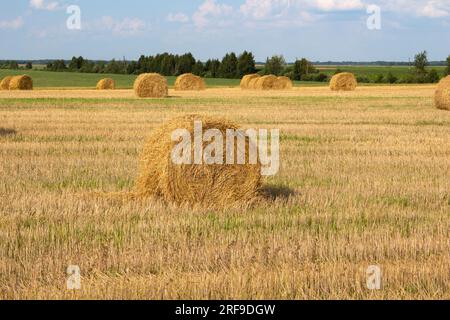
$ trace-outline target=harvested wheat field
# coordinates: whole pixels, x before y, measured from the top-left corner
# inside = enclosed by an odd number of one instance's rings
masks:
[[[364,299],[449,299],[450,161],[450,113],[434,107],[435,85],[363,87],[337,95],[326,87],[302,88],[276,92],[217,88],[199,92],[177,92],[169,90],[167,99],[137,99],[132,90],[97,91],[93,90],[64,90],[0,91],[0,299]],[[124,193],[133,190],[140,171],[140,157],[149,138],[166,121],[193,113],[206,117],[223,118],[244,128],[281,129],[281,169],[277,176],[262,179],[263,200],[247,208],[206,209],[168,203],[162,199],[144,198],[126,201],[112,197],[92,197],[93,192]],[[379,265],[383,274],[381,290],[371,291],[366,288],[366,270],[371,265]],[[79,265],[82,275],[81,290],[66,291],[66,270],[69,265]],[[164,83],[159,92],[166,94]]]
[[[273,97],[271,98],[282,97],[334,97],[329,88],[323,87],[295,87],[291,90],[285,91],[248,91],[237,88],[209,88],[204,91],[176,91],[173,89],[168,89],[168,98],[174,98],[194,99],[201,98],[214,98],[221,97],[225,98],[244,97],[248,98]],[[94,89],[40,89],[38,88],[32,91],[0,91],[0,99],[30,99],[57,98],[61,99],[66,98],[107,99],[130,99],[139,100],[136,96],[134,91],[129,89],[118,89],[105,92],[100,92]],[[436,85],[409,85],[407,86],[362,86],[357,88],[353,91],[343,92],[339,93],[341,97],[383,98],[387,97],[398,98],[433,96],[436,90]]]

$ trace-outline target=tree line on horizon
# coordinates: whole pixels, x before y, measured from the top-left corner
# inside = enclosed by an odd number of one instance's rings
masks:
[[[273,74],[277,76],[285,75],[295,80],[301,80],[306,75],[318,74],[318,72],[311,62],[304,58],[296,61],[292,66],[288,66],[283,56],[277,55],[267,59],[263,67],[258,67],[253,53],[246,51],[237,56],[234,52],[228,53],[221,60],[217,59],[210,59],[205,62],[196,59],[190,52],[182,55],[175,55],[168,53],[159,54],[152,56],[146,56],[142,55],[137,61],[128,61],[124,60],[120,61],[114,59],[109,62],[100,61],[96,62],[81,57],[73,57],[71,61],[67,64],[64,60],[56,60],[48,63],[45,70],[52,71],[64,71],[88,73],[123,74],[132,74],[136,75],[144,73],[158,73],[165,76],[178,76],[187,73],[192,73],[201,77],[214,78],[239,79],[248,74],[258,73],[263,74]],[[321,75],[322,81],[326,79],[327,75]]]
[[[282,55],[275,55],[268,58],[263,66],[257,66],[253,52],[245,51],[237,56],[234,52],[228,53],[221,59],[210,59],[205,62],[198,60],[190,53],[179,55],[167,53],[147,56],[143,55],[136,61],[117,60],[113,59],[109,62],[88,60],[83,57],[73,57],[68,63],[64,60],[56,60],[48,62],[44,70],[58,72],[70,72],[139,75],[137,74],[154,72],[166,76],[178,76],[185,73],[192,73],[199,76],[209,78],[216,78],[239,79],[248,74],[257,73],[262,75],[271,74],[278,76],[286,76],[295,81],[309,81],[324,82],[329,80],[329,76],[321,72],[306,58],[298,59],[292,64],[287,64]],[[399,77],[391,72],[377,75],[371,79],[363,75],[356,75],[359,83],[437,83],[442,75],[435,69],[428,70],[429,63],[426,51],[416,54],[414,61],[414,70],[403,77]],[[5,61],[0,64],[1,69],[20,69],[19,64],[15,61]],[[446,60],[447,66],[443,76],[450,75],[450,56]],[[28,61],[22,69],[33,69],[32,63]],[[335,73],[343,72],[338,68]]]

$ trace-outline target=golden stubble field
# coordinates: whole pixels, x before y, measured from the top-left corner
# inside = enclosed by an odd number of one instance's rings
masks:
[[[433,86],[390,87],[362,87],[351,93],[332,93],[326,88],[297,88],[289,92],[264,93],[231,89],[212,89],[198,93],[171,93],[171,97],[163,100],[136,100],[131,90],[104,92],[89,90],[36,90],[32,92],[0,92],[0,299],[276,299],[450,299],[450,261],[449,254],[450,206],[450,113],[433,108]],[[167,119],[189,113],[225,116],[249,128],[279,128],[281,132],[281,172],[276,176],[265,180],[265,187],[271,191],[271,198],[251,208],[216,211],[174,207],[157,201],[120,202],[115,199],[89,196],[96,191],[117,192],[131,190],[137,175],[139,154],[151,130]],[[371,291],[366,288],[366,270],[371,265],[378,265],[383,271],[381,290]],[[69,291],[66,287],[68,265],[79,265],[82,275],[81,291]]]

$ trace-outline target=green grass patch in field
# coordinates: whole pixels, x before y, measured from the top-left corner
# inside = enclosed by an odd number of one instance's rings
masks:
[[[55,72],[40,70],[16,70],[0,69],[0,78],[11,75],[29,74],[33,79],[35,88],[94,88],[99,80],[103,78],[111,78],[115,80],[117,89],[128,89],[132,88],[137,75],[105,74],[84,73],[70,72]],[[380,74],[386,76],[389,72],[398,78],[403,78],[415,70],[411,67],[401,66],[338,66],[319,66],[318,69],[329,76],[333,76],[337,69],[347,72],[351,72],[359,76],[368,78],[372,81]],[[240,79],[232,79],[206,78],[205,80],[208,87],[237,87],[240,83]],[[312,86],[326,86],[327,82],[294,81],[295,86],[311,87]],[[173,87],[176,77],[167,77],[169,86]],[[443,76],[445,67],[433,67]],[[373,84],[360,84],[363,85],[375,85]]]
[[[293,135],[283,134],[285,135],[281,135],[280,140],[282,142],[288,141],[301,143],[302,144],[311,144],[330,143],[336,140],[335,139],[331,137],[315,136],[303,136]]]
[[[349,72],[353,73],[357,76],[361,77],[365,77],[372,81],[376,79],[378,75],[382,74],[385,78],[390,72],[396,77],[400,79],[405,77],[409,74],[415,72],[414,66],[319,66],[317,67],[321,72],[330,76],[334,75],[338,69],[344,72]],[[427,70],[436,69],[442,77],[445,70],[445,66],[438,66],[434,67],[428,67]]]
[[[34,86],[36,88],[95,88],[98,81],[104,78],[111,78],[115,80],[117,89],[128,89],[132,88],[134,82],[137,77],[136,75],[104,74],[78,73],[74,72],[54,72],[38,70],[8,70],[2,69],[0,72],[0,78],[10,75],[14,75],[27,74],[33,78]],[[241,80],[237,79],[211,79],[207,78],[206,81],[208,87],[232,87],[239,86]],[[167,77],[169,86],[173,86],[177,77]]]

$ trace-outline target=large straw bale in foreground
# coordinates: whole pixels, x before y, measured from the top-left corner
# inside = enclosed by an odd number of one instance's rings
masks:
[[[185,74],[181,75],[176,79],[175,84],[175,90],[180,91],[199,91],[204,90],[206,89],[206,85],[204,79],[200,77],[190,73]]]
[[[293,84],[291,79],[285,76],[281,76],[277,78],[277,83],[276,81],[274,89],[281,90],[289,90],[293,88]]]
[[[147,98],[162,98],[168,96],[168,86],[166,78],[156,73],[145,73],[147,74],[142,74],[138,77],[134,83],[134,89],[135,93],[138,97]]]
[[[438,109],[446,110],[450,110],[450,76],[447,76],[439,82],[435,94],[435,104]]]
[[[333,76],[330,82],[330,86],[331,90],[336,91],[351,91],[355,90],[357,86],[357,82],[356,78],[353,73],[343,72],[345,73],[340,73]]]
[[[267,76],[263,76],[257,79],[255,85],[255,89],[262,90],[272,90],[276,89],[277,82],[278,80],[276,76],[272,75],[265,75]]]
[[[22,75],[18,76],[15,76],[10,80],[9,87],[10,90],[32,90],[33,88],[33,82],[32,78],[26,75]]]
[[[194,138],[194,121],[202,121],[203,135],[207,129],[218,129],[224,137],[224,148],[226,143],[226,129],[238,129],[237,125],[226,120],[196,115],[190,115],[174,119],[164,124],[152,134],[145,147],[141,159],[141,171],[136,186],[136,196],[143,196],[160,197],[166,201],[180,205],[198,206],[212,208],[218,208],[247,205],[257,198],[261,180],[261,167],[259,163],[255,165],[249,164],[248,157],[245,165],[226,165],[226,151],[223,155],[224,164],[175,164],[172,160],[172,151],[179,142],[172,141],[172,133],[178,129],[186,129],[191,135],[192,142]],[[191,142],[191,154],[194,155],[194,143]],[[246,150],[247,155],[249,146],[247,139]],[[203,142],[204,149],[208,144]],[[235,158],[237,153],[237,145],[235,151]]]
[[[10,82],[13,77],[11,76],[6,76],[5,79],[4,77],[0,83],[0,90],[9,90]]]
[[[240,85],[241,89],[255,89],[254,84],[257,79],[261,77],[259,74],[248,74],[250,75],[245,75],[241,80]],[[249,84],[252,83],[252,85]]]
[[[114,90],[115,88],[115,82],[114,80],[109,78],[104,78],[106,79],[102,79],[97,83],[96,88],[98,90]]]

